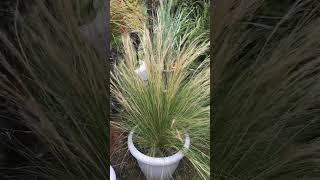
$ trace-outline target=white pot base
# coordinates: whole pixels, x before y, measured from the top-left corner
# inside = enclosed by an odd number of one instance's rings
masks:
[[[171,179],[174,172],[179,164],[180,160],[182,159],[184,155],[181,150],[175,154],[171,156],[166,157],[158,158],[147,156],[143,154],[139,151],[136,148],[133,143],[132,137],[133,135],[133,131],[131,131],[128,137],[128,147],[130,152],[137,160],[140,168],[148,180],[164,180]],[[190,139],[188,134],[186,134],[184,148],[188,149],[190,145]]]

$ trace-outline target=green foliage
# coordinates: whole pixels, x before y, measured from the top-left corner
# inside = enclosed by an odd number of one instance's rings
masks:
[[[185,23],[186,29],[196,28],[198,34],[194,35],[197,36],[200,34],[203,34],[204,38],[209,38],[209,24],[210,26],[209,19],[209,9],[210,5],[209,1],[205,0],[189,1],[179,0],[176,2],[176,6],[178,9],[182,9],[186,12],[188,12],[188,19],[189,23]]]

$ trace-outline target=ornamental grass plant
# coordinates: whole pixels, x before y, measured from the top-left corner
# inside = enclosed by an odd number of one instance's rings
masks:
[[[150,156],[157,157],[161,157],[171,155],[182,149],[185,133],[188,133],[191,139],[191,146],[189,150],[185,150],[185,155],[189,164],[197,171],[200,178],[204,179],[208,179],[210,175],[209,156],[210,147],[209,122],[210,108],[209,104],[210,86],[210,64],[208,56],[197,68],[190,68],[194,61],[208,50],[209,46],[208,40],[204,40],[201,35],[194,37],[195,30],[191,29],[181,37],[180,31],[187,17],[183,16],[184,12],[181,8],[174,16],[172,13],[172,4],[171,0],[160,1],[160,5],[153,23],[153,35],[151,36],[149,30],[145,27],[140,35],[142,49],[139,56],[137,53],[128,34],[123,34],[123,40],[124,58],[119,64],[115,66],[115,70],[111,76],[111,89],[112,95],[116,97],[121,106],[120,117],[119,121],[112,123],[126,133],[134,129],[133,141],[140,151]],[[147,81],[142,80],[135,71],[139,66],[139,62],[145,63],[146,67]]]

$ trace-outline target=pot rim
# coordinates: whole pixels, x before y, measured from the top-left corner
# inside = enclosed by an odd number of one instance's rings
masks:
[[[133,136],[134,131],[135,127],[134,129],[130,131],[128,138],[128,148],[131,154],[138,160],[146,164],[154,166],[164,166],[173,164],[179,162],[184,156],[182,149],[175,154],[170,156],[162,157],[154,157],[148,156],[142,153],[134,146],[132,138]],[[188,149],[189,149],[190,145],[190,138],[188,133],[185,133],[185,142],[183,148]]]

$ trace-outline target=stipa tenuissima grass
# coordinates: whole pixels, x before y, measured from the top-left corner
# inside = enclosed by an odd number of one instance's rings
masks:
[[[138,147],[145,153],[152,156],[157,156],[170,155],[181,149],[184,138],[184,133],[187,132],[191,138],[191,146],[190,150],[186,151],[186,157],[198,173],[201,178],[206,179],[210,176],[209,157],[209,118],[210,110],[209,101],[210,81],[209,56],[197,67],[193,69],[190,68],[194,61],[208,50],[209,46],[209,42],[199,38],[190,38],[195,32],[191,30],[182,36],[178,35],[184,19],[177,11],[177,16],[172,16],[171,11],[171,1],[164,1],[160,3],[154,25],[152,38],[147,28],[143,30],[140,36],[142,48],[141,56],[138,57],[130,39],[128,35],[123,35],[124,55],[124,60],[115,67],[115,71],[112,75],[111,86],[112,93],[118,100],[124,110],[121,115],[121,119],[116,125],[125,131],[129,131],[136,127],[134,136],[134,140]],[[140,79],[135,70],[139,67],[139,61],[143,61],[146,67],[147,81]],[[171,148],[170,152],[165,151]]]

